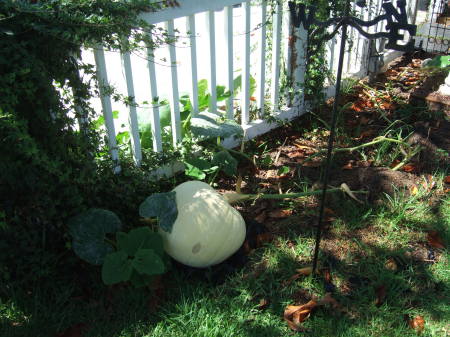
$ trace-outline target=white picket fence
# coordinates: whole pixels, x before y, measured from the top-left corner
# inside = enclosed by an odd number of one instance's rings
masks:
[[[148,50],[144,64],[142,57],[125,53],[121,55],[121,74],[113,60],[115,56],[99,48],[94,51],[97,75],[102,90],[103,85],[112,83],[123,88],[126,94],[138,101],[137,96],[151,103],[165,91],[169,101],[172,139],[174,145],[180,142],[182,136],[180,112],[180,88],[189,93],[194,116],[199,113],[198,80],[206,77],[211,97],[209,111],[215,113],[222,109],[228,118],[234,119],[238,110],[246,138],[250,139],[264,133],[278,125],[261,119],[267,112],[279,119],[291,119],[306,112],[302,90],[306,68],[307,33],[303,28],[295,29],[290,23],[290,14],[285,1],[276,4],[274,8],[268,8],[267,1],[263,0],[253,3],[249,0],[179,0],[180,7],[168,8],[158,12],[142,14],[141,18],[151,24],[162,25],[170,35],[180,35],[186,40],[184,45],[171,44],[166,47],[167,63],[164,68],[160,63],[165,57],[157,58],[158,50]],[[153,151],[164,151],[160,123],[160,106],[155,104],[146,110],[131,104],[128,108],[128,119],[126,127],[130,133],[133,156],[138,166],[142,159],[141,140],[139,134],[138,112],[147,116],[151,126]],[[369,41],[350,28],[350,44],[347,50],[344,76],[362,77],[367,75],[369,64]],[[119,158],[116,140],[117,120],[115,125],[113,115],[114,103],[104,90],[101,94],[101,108],[104,116],[109,148],[113,161]],[[291,101],[284,100],[285,106],[280,106],[280,74],[291,78],[295,95]],[[327,43],[327,58],[330,69],[335,72],[337,68],[340,36],[336,36]],[[360,18],[371,19],[380,13],[382,0],[371,0],[367,9],[353,8]],[[218,106],[216,91],[218,80],[232,93],[225,106]],[[241,75],[242,87],[238,98],[232,84],[237,75]],[[414,13],[416,0],[408,0],[408,12]],[[370,28],[370,32],[383,31],[383,23]],[[251,96],[251,78],[256,79],[256,92]],[[289,41],[291,35],[296,35],[294,52]],[[377,51],[383,51],[383,41],[376,41]],[[267,59],[269,42],[271,46],[271,59]],[[393,57],[399,53],[388,53],[385,58]],[[333,84],[330,80],[328,92],[332,93]],[[256,118],[251,118],[251,111],[257,111]],[[271,27],[270,33],[266,27]],[[297,59],[292,63],[292,57]],[[268,20],[273,24],[267,25]],[[269,107],[270,111],[263,111]]]

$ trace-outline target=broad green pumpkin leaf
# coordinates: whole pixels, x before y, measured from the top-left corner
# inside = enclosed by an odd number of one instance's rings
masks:
[[[243,133],[242,127],[235,122],[231,120],[220,120],[220,116],[212,113],[207,112],[203,112],[194,117],[191,120],[191,130],[193,134],[197,137],[202,139],[217,138],[217,137],[226,138],[233,135],[239,135]]]
[[[215,153],[212,161],[213,165],[216,165],[220,167],[227,175],[232,176],[236,174],[237,170],[238,162],[228,151],[225,150]]]
[[[235,94],[239,91],[241,90],[242,84],[242,75],[238,75],[233,81],[233,85],[235,93]],[[256,80],[251,74],[250,76],[250,97],[251,95],[252,97],[256,90]]]
[[[120,250],[109,254],[105,257],[104,263],[102,267],[102,278],[103,282],[107,285],[111,285],[129,280],[131,276],[133,267],[132,264],[132,260],[128,259],[128,255],[124,250]]]
[[[116,233],[116,237],[118,249],[126,252],[130,256],[135,256],[136,252],[140,249],[151,249],[155,251],[158,255],[162,256],[164,251],[163,244],[161,236],[157,233],[151,231],[149,227],[140,227],[131,230],[127,233],[120,232]]]
[[[171,233],[173,225],[176,220],[178,215],[178,211],[176,203],[176,192],[172,191],[172,192],[161,193],[157,193],[152,195],[146,199],[140,204],[139,211],[140,216],[146,218],[153,217],[157,217],[159,221],[159,226],[165,231]]]
[[[197,167],[192,165],[189,163],[185,162],[185,167],[186,165],[185,172],[186,176],[190,177],[197,180],[204,180],[206,177],[206,173]]]
[[[69,232],[73,239],[72,246],[75,252],[80,258],[89,263],[96,265],[102,265],[106,255],[112,252],[114,249],[109,243],[105,242],[106,233],[115,233],[122,227],[120,220],[117,215],[110,211],[102,209],[91,209],[74,217],[73,217],[68,221]]]
[[[230,97],[231,96],[231,92],[226,90],[225,86],[218,85],[216,88],[216,97],[218,102],[221,101],[222,101]]]
[[[437,56],[433,58],[433,59],[426,63],[425,67],[436,67],[443,68],[450,67],[450,55],[446,55],[442,56]]]
[[[138,273],[134,268],[133,270],[130,279],[131,282],[135,288],[138,288],[146,286],[150,284],[155,280],[156,276],[157,275],[151,275],[142,274]]]
[[[148,275],[157,275],[165,273],[165,268],[164,264],[159,255],[155,253],[152,249],[139,249],[131,263],[133,267],[138,273]]]

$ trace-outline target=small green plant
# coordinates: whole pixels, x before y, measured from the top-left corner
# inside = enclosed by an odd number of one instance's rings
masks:
[[[190,177],[199,180],[205,180],[208,174],[213,175],[208,183],[212,184],[217,175],[221,170],[226,174],[230,176],[236,175],[237,172],[238,160],[229,152],[232,151],[224,148],[220,145],[222,139],[235,135],[240,136],[243,132],[242,127],[232,120],[224,119],[217,115],[206,112],[204,112],[191,119],[191,128],[192,136],[201,141],[204,146],[211,148],[210,154],[197,157],[190,156],[184,160],[186,167],[185,174]]]
[[[85,261],[94,265],[102,265],[102,280],[107,285],[130,281],[136,287],[142,287],[150,284],[156,275],[163,274],[167,269],[167,260],[164,254],[162,239],[159,234],[151,231],[149,227],[140,227],[131,230],[127,233],[120,231],[122,225],[120,219],[113,212],[102,209],[91,209],[74,217],[69,220],[69,230],[73,240],[72,247],[77,256]],[[115,241],[107,236],[115,234]]]

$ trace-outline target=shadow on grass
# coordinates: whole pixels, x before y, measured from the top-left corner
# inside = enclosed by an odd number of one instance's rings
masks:
[[[107,288],[99,284],[99,270],[82,268],[30,288],[19,288],[15,282],[1,286],[1,336],[57,336],[66,337],[91,336],[268,336],[284,336],[290,332],[282,317],[286,304],[305,303],[309,294],[320,296],[325,293],[323,278],[304,277],[286,284],[297,268],[310,264],[314,230],[311,226],[289,224],[276,242],[254,252],[244,269],[234,269],[225,263],[208,271],[194,271],[178,267],[165,277],[165,297],[158,308],[150,291],[123,287]],[[324,232],[324,246],[320,255],[321,265],[330,269],[335,287],[333,295],[345,309],[344,313],[325,307],[317,309],[304,324],[307,336],[414,336],[415,332],[403,321],[403,315],[421,315],[439,325],[449,316],[450,291],[443,250],[431,249],[440,262],[432,263],[417,255],[417,246],[427,255],[430,248],[425,241],[416,241],[394,248],[365,237],[367,224],[383,208],[373,209],[366,207],[347,207],[345,202],[340,204],[342,208],[340,231],[336,232],[332,226]],[[411,220],[398,226],[418,232],[434,229],[438,231],[447,245],[450,241],[448,230],[450,211],[447,199],[435,207],[434,222]],[[351,242],[359,248],[347,254],[326,245],[327,241],[339,244],[339,240]],[[385,296],[377,307],[377,288],[385,288]],[[386,261],[391,258],[395,260],[396,269],[386,269]],[[268,300],[267,308],[258,309],[260,299]],[[217,282],[217,273],[223,273],[224,277]],[[377,333],[367,333],[367,329],[376,329]],[[71,336],[66,329],[71,327],[74,331]],[[364,218],[361,224],[357,222],[358,217]],[[376,231],[375,235],[383,235],[383,231]],[[287,242],[293,242],[294,246],[288,247]]]

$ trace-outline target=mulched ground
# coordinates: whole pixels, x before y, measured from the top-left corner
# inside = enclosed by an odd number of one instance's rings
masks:
[[[329,182],[331,186],[338,186],[345,182],[352,190],[363,190],[369,192],[367,196],[361,198],[370,203],[380,203],[385,194],[393,194],[396,189],[410,194],[416,188],[428,184],[431,189],[434,185],[431,175],[436,168],[436,162],[447,166],[450,161],[450,123],[442,118],[429,118],[418,108],[418,113],[409,117],[408,121],[414,128],[408,142],[413,145],[420,144],[423,149],[418,155],[414,156],[402,170],[394,171],[388,166],[373,166],[372,160],[364,161],[354,153],[342,153],[335,156]],[[307,185],[308,189],[320,189],[325,160],[324,156],[318,156],[313,160],[305,160],[311,155],[326,148],[329,131],[316,132],[311,129],[316,117],[307,114],[292,122],[290,127],[283,126],[259,137],[245,153],[258,153],[255,161],[260,162],[262,157],[270,158],[269,165],[249,166],[242,168],[243,175],[242,193],[285,193],[299,190],[299,184]],[[413,93],[418,90],[427,90],[440,86],[435,75],[430,82],[429,73],[421,69],[421,61],[431,55],[423,53],[404,56],[392,62],[388,70],[377,77],[375,83],[368,84],[358,84],[341,98],[341,105],[348,105],[342,116],[341,122],[346,133],[363,144],[373,140],[387,125],[387,118],[392,121],[404,117],[397,111],[409,103],[413,106],[425,105]],[[282,208],[279,201],[260,200],[237,207],[246,220],[249,227],[246,241],[240,251],[227,261],[206,272],[182,266],[177,266],[190,274],[221,283],[229,272],[245,265],[249,251],[262,245],[276,236],[281,235],[289,224],[311,228],[317,226],[318,200],[314,197],[302,198],[302,214],[297,214],[291,209]],[[324,121],[330,123],[333,99],[329,99],[327,104],[319,108],[316,112]],[[330,250],[330,255],[339,255],[339,251],[348,251],[351,247],[336,246],[332,240],[324,238],[324,250]],[[222,176],[216,181],[221,191],[235,190],[235,180]],[[420,260],[426,261],[431,252],[423,245],[419,245],[414,251]],[[346,147],[346,138],[341,136],[336,141],[335,147]],[[360,233],[353,233],[364,237],[370,237],[371,228],[360,229]],[[263,145],[270,150],[263,153],[257,152]],[[326,214],[326,218],[333,219],[333,214]],[[390,92],[386,92],[386,86],[389,81]]]

